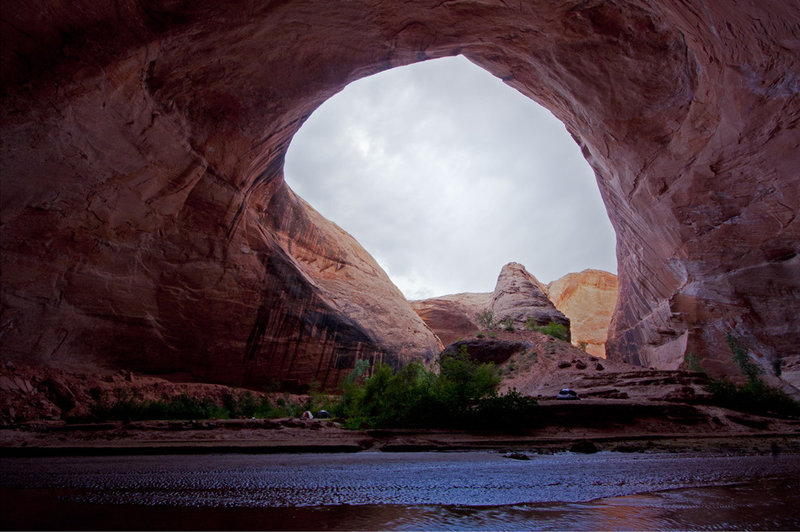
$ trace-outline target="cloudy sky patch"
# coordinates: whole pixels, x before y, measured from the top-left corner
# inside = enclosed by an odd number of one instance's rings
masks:
[[[294,137],[287,156],[285,175],[289,185],[318,211],[354,236],[376,259],[409,300],[459,292],[491,292],[503,263],[519,261],[543,283],[591,267],[616,273],[615,238],[591,170],[562,124],[547,111],[461,56],[430,61],[388,71],[354,82],[321,106]]]

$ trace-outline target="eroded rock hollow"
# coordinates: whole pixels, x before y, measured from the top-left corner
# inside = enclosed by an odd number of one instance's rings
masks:
[[[399,360],[435,352],[440,345],[362,249],[292,194],[282,180],[283,158],[291,138],[316,107],[351,81],[384,69],[460,53],[552,111],[568,128],[593,168],[618,239],[619,299],[607,346],[608,357],[664,368],[677,367],[687,352],[702,354],[709,370],[726,371],[725,333],[735,333],[763,362],[796,350],[800,340],[797,312],[800,289],[800,148],[800,11],[794,1],[523,1],[481,0],[389,2],[268,1],[78,0],[69,3],[4,0],[2,12],[2,345],[2,356],[58,365],[83,364],[118,365],[156,372],[188,370],[198,377],[225,382],[332,382],[359,356]]]
[[[548,284],[547,295],[557,309],[569,317],[573,344],[583,346],[586,352],[597,356],[606,357],[605,348],[609,326],[617,300],[617,277],[611,273],[599,270],[585,270],[577,273],[570,273]]]

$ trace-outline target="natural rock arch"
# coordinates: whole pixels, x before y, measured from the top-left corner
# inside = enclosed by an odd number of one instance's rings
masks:
[[[703,353],[709,370],[725,371],[727,331],[743,337],[764,362],[794,351],[800,340],[796,310],[800,292],[799,221],[800,16],[792,2],[506,1],[328,2],[317,0],[284,2],[147,0],[115,2],[88,0],[43,6],[4,0],[2,154],[3,356],[54,364],[105,363],[163,372],[189,368],[199,377],[227,382],[303,382],[313,378],[331,386],[356,357],[406,358],[436,351],[439,345],[356,244],[330,226],[282,184],[282,159],[292,135],[319,104],[353,80],[387,68],[460,53],[551,110],[566,125],[594,169],[618,239],[620,296],[608,344],[608,356],[657,367],[677,367],[686,352]]]

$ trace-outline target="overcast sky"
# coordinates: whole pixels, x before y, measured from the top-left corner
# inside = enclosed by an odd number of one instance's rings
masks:
[[[453,57],[393,69],[352,83],[317,109],[292,140],[284,172],[289,186],[321,213],[355,237],[378,262],[409,300],[461,292],[487,292],[493,290],[500,268],[509,261],[520,262],[544,284],[569,273],[592,267],[616,273],[615,240],[593,173],[563,125],[546,110],[462,57]]]

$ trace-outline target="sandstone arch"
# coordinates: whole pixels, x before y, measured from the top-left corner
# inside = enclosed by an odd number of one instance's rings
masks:
[[[56,364],[103,362],[159,372],[191,367],[197,376],[224,382],[305,381],[314,378],[330,384],[357,356],[404,358],[439,347],[429,331],[411,316],[358,245],[337,233],[282,184],[282,157],[294,132],[319,104],[354,79],[401,64],[460,53],[545,106],[566,124],[594,169],[618,239],[620,295],[608,346],[609,356],[657,367],[677,367],[685,352],[705,353],[711,370],[725,371],[724,333],[743,335],[763,361],[798,351],[800,332],[796,312],[800,291],[800,175],[800,96],[800,17],[793,2],[506,1],[473,0],[397,2],[245,1],[218,2],[169,0],[48,2],[45,6],[3,0],[3,97],[2,140],[3,356]]]

